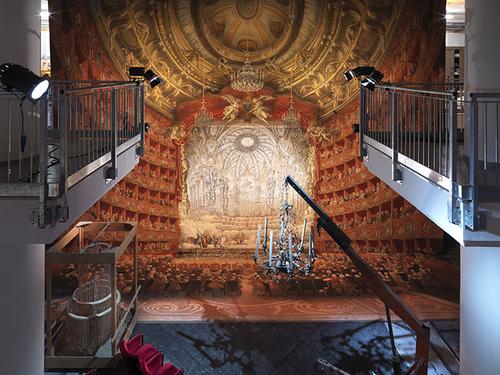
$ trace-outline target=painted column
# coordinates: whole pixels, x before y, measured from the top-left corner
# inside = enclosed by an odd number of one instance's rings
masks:
[[[500,374],[500,247],[465,247],[461,246],[460,344],[460,371],[461,375],[484,374]],[[500,13],[500,0],[465,0],[465,78],[466,100],[470,100],[470,93],[500,92],[500,24],[498,20]],[[481,125],[478,129],[478,151],[479,159],[494,162],[499,158],[495,146],[500,137],[500,131],[496,118],[500,115],[497,108],[481,106],[479,110],[479,121]],[[470,125],[466,129],[466,140],[470,135]],[[471,108],[466,107],[466,112]]]
[[[44,245],[36,244],[11,244],[1,243],[0,248],[0,320],[1,328],[0,351],[1,355],[0,366],[0,374],[25,375],[38,375],[43,374],[44,368],[44,275],[45,271],[44,258]]]
[[[500,248],[490,247],[461,247],[460,338],[460,375],[471,375],[475,374],[490,375],[500,374],[500,254]]]
[[[470,100],[469,93],[479,93],[500,92],[500,71],[499,67],[500,61],[500,23],[498,19],[500,15],[500,0],[465,0],[465,80],[466,100]],[[499,115],[496,104],[479,106],[478,149],[479,159],[493,162],[500,162],[500,148],[496,148],[500,143],[500,131],[497,119]],[[466,129],[466,138],[468,136],[470,129]],[[487,146],[485,150],[483,144]]]
[[[36,74],[40,74],[41,26],[41,0],[0,0],[0,64],[11,62],[27,67]],[[19,106],[20,100],[13,99],[0,101],[0,119],[3,129],[0,133],[0,161],[5,161],[10,157],[11,161],[19,159],[21,130],[19,125],[21,121]],[[25,132],[31,138],[35,125],[35,117],[31,115],[31,106],[25,101],[24,105],[25,125]],[[9,157],[7,144],[10,140],[11,153]],[[19,176],[13,174],[10,180]],[[28,150],[31,144],[28,139]],[[12,137],[8,138],[10,132]]]
[[[40,16],[41,4],[41,0],[2,0],[0,3],[0,39],[0,64],[10,62],[22,65],[30,69],[36,74],[40,74],[40,44],[41,22]]]

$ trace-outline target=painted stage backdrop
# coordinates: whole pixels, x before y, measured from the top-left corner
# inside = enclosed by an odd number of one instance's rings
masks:
[[[249,248],[255,246],[255,235],[258,224],[263,224],[264,216],[270,219],[270,229],[277,229],[279,209],[282,203],[287,200],[294,205],[294,210],[297,217],[304,217],[307,213],[306,206],[295,193],[285,188],[283,183],[286,176],[290,175],[305,188],[309,188],[311,184],[314,162],[313,156],[306,139],[305,131],[299,126],[286,126],[276,120],[266,123],[252,118],[250,122],[239,120],[230,123],[215,121],[211,126],[195,125],[185,147],[185,202],[180,211],[181,234],[180,241],[181,248]]]

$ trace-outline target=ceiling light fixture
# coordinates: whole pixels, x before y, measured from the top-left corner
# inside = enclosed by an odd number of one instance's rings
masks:
[[[300,119],[294,106],[293,99],[293,92],[292,71],[290,71],[290,100],[288,109],[282,116],[282,123],[287,126],[290,127],[298,126],[300,123]]]
[[[245,57],[245,62],[243,66],[234,72],[231,77],[231,87],[236,90],[248,93],[258,91],[264,87],[264,70],[262,69],[254,68],[249,60],[249,55],[250,54],[246,53]]]
[[[197,126],[206,127],[210,126],[213,122],[214,118],[213,114],[206,108],[205,93],[205,76],[203,66],[201,66],[202,74],[202,102],[201,107],[199,111],[196,116],[195,122]]]

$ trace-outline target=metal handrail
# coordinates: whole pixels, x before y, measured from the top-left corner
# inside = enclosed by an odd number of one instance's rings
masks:
[[[122,88],[131,87],[135,87],[139,85],[139,83],[126,81],[127,82],[119,81],[108,81],[110,82],[105,82],[106,84],[98,86],[89,86],[76,88],[68,90],[65,90],[64,94],[70,94],[85,91],[95,91],[105,89],[115,88],[119,87]]]
[[[458,82],[448,86],[451,90],[446,90],[446,83],[407,83],[406,86],[443,87],[441,91],[396,86],[383,83],[376,86],[373,91],[360,87],[360,155],[364,156],[365,148],[369,145],[390,157],[392,164],[392,181],[402,182],[402,174],[400,169],[403,165],[443,188],[449,193],[449,221],[463,228],[477,230],[484,226],[484,215],[478,212],[479,193],[487,191],[489,200],[492,196],[499,200],[500,173],[498,167],[500,163],[500,130],[497,125],[500,121],[500,93],[472,93],[469,100],[464,96],[462,83]]]
[[[378,85],[377,87],[381,89],[383,89],[387,91],[394,91],[409,92],[421,94],[427,94],[444,96],[449,97],[453,97],[453,93],[444,91],[423,90],[417,89],[408,88],[389,85]]]
[[[340,247],[351,260],[356,268],[360,271],[366,284],[370,286],[375,293],[382,301],[389,308],[393,311],[410,327],[415,331],[417,337],[416,344],[416,358],[415,362],[420,364],[418,366],[412,367],[417,375],[426,374],[428,365],[429,356],[430,328],[424,324],[398,296],[388,284],[384,282],[378,274],[368,263],[363,260],[351,246],[351,240],[331,219],[311,197],[294,181],[292,177],[287,176],[285,182],[290,185],[315,212],[318,216],[318,227],[324,229],[329,235]]]
[[[30,197],[39,199],[38,216],[32,219],[41,229],[57,221],[65,221],[68,215],[67,196],[69,189],[84,178],[105,165],[111,164],[106,173],[106,178],[114,180],[117,176],[117,155],[135,145],[139,144],[138,154],[142,156],[144,148],[144,82],[126,81],[63,81],[53,80],[47,94],[35,104],[25,101],[19,106],[19,98],[0,89],[0,115],[4,115],[8,131],[0,139],[0,197]],[[24,149],[22,137],[26,139]],[[55,204],[47,204],[51,200]]]

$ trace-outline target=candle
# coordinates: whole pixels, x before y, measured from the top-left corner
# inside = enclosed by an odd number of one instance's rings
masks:
[[[311,263],[312,257],[311,253],[312,255],[313,245],[313,230],[311,230],[309,236],[309,267],[311,267],[312,261]]]
[[[256,243],[256,248],[254,258],[256,261],[258,258],[258,254],[260,243],[260,237],[261,225],[259,225],[258,228]]]
[[[263,245],[263,249],[264,255],[266,255],[267,245],[267,232],[268,222],[268,218],[266,217],[264,221],[264,234]]]
[[[269,255],[268,253],[269,257],[268,260],[270,268],[272,265],[272,259],[273,241],[273,231],[271,231],[270,234],[270,238]]]
[[[293,254],[292,250],[293,250],[292,238],[292,234],[290,232],[289,235],[289,265],[291,270],[293,267]]]
[[[300,246],[299,251],[302,254],[304,242],[305,233],[306,229],[307,222],[307,218],[305,218],[304,221],[302,231]]]
[[[315,257],[315,253],[314,238],[313,230],[311,229],[310,235],[310,239],[309,254],[310,259],[311,263],[313,261]]]

